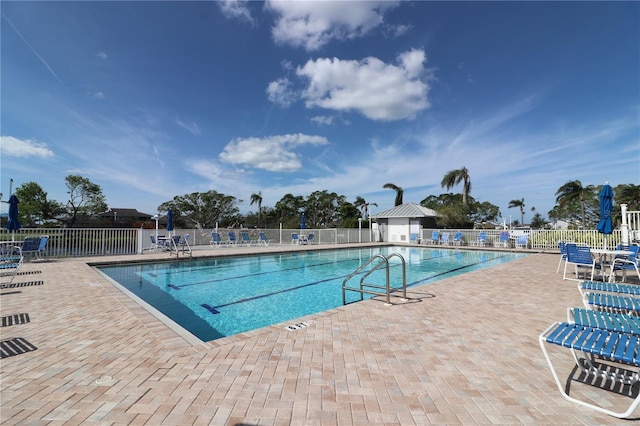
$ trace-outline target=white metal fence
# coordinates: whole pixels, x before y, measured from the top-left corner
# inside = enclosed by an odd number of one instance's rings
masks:
[[[27,237],[49,236],[46,253],[50,257],[68,257],[122,255],[142,253],[150,248],[151,244],[150,236],[156,235],[156,229],[84,228],[25,228],[12,232],[2,228],[0,232],[0,242],[5,243],[12,241],[19,245]],[[546,250],[556,252],[558,241],[570,241],[584,243],[594,248],[613,247],[621,243],[621,230],[614,230],[612,235],[603,235],[594,230],[533,230],[529,232],[528,248],[539,251]],[[262,230],[248,229],[251,239],[258,240],[258,232],[264,232],[273,244],[289,245],[292,241],[291,233],[306,234],[314,233],[314,244],[370,243],[373,239],[369,229],[339,228],[329,229],[268,229]],[[457,231],[463,233],[463,242],[465,246],[477,240],[479,232],[483,231],[487,233],[487,246],[493,246],[493,242],[498,240],[501,230],[460,229],[438,229],[439,233],[449,232],[451,240]],[[189,235],[190,246],[208,245],[211,240],[210,232],[196,229],[181,229],[173,231],[174,235]],[[628,212],[631,242],[640,242],[640,212]],[[430,243],[433,229],[423,229],[420,236],[423,243]],[[229,229],[219,229],[223,239],[226,240]],[[159,235],[167,234],[166,230],[157,230]],[[239,230],[235,230],[239,237]]]

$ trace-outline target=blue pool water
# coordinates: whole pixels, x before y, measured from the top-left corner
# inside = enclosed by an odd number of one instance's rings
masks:
[[[240,257],[211,258],[155,263],[117,265],[99,267],[101,271],[203,341],[209,341],[328,310],[342,305],[342,284],[344,279],[376,254],[400,253],[406,261],[406,278],[408,287],[423,284],[520,258],[526,255],[501,252],[436,249],[409,247],[376,247],[374,248],[324,250]],[[402,276],[399,258],[391,257],[391,287],[401,287]],[[381,270],[374,273],[367,281],[382,285],[386,282]],[[355,292],[347,292],[347,302],[359,301],[360,295]],[[351,285],[357,286],[360,280],[357,276]]]

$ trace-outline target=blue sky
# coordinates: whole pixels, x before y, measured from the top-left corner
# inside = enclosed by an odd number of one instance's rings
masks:
[[[510,200],[525,198],[526,220],[531,218],[531,206],[544,216],[554,205],[556,190],[567,181],[578,179],[585,185],[640,183],[640,2],[299,2],[4,2],[1,9],[1,191],[7,196],[11,177],[15,187],[30,181],[38,182],[51,198],[66,203],[65,175],[80,174],[101,186],[111,208],[134,208],[153,215],[158,205],[176,195],[213,190],[242,199],[241,212],[257,210],[248,204],[252,193],[263,192],[263,205],[272,207],[287,193],[304,196],[321,189],[347,196],[352,203],[358,195],[377,205],[371,212],[392,208],[396,192],[381,188],[388,181],[404,188],[404,202],[419,202],[427,196],[446,192],[439,184],[447,171],[465,166],[470,172],[473,198],[498,205],[504,217],[519,218],[519,210],[506,208]]]

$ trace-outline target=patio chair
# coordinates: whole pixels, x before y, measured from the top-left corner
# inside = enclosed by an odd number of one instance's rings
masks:
[[[2,277],[10,276],[10,281],[1,284],[11,284],[16,275],[18,271],[21,267],[23,263],[24,257],[21,250],[21,247],[17,246],[11,246],[9,247],[3,247],[3,251],[0,255],[0,272]]]
[[[419,242],[419,238],[418,233],[411,233],[410,236],[410,243],[414,243],[415,244]]]
[[[22,255],[24,256],[28,254],[33,257],[37,257],[39,252],[40,241],[40,237],[25,237],[21,247]]]
[[[450,243],[450,233],[446,232],[444,232],[440,241],[440,244],[445,245],[449,245]]]
[[[431,239],[431,243],[434,244],[439,244],[440,234],[440,232],[438,231],[432,231]]]
[[[258,244],[262,243],[266,246],[268,246],[270,242],[270,238],[269,240],[264,232],[260,232],[258,236]]]
[[[623,412],[615,412],[594,403],[581,400],[569,395],[566,383],[559,378],[546,347],[548,345],[554,345],[570,350],[576,364],[588,378],[590,384],[600,385],[604,382],[603,392],[611,392],[607,384],[609,380],[621,385],[633,385],[640,380],[640,376],[637,370],[640,366],[640,341],[639,336],[586,326],[574,323],[557,322],[550,325],[539,337],[539,343],[555,382],[563,397],[570,401],[605,414],[620,418],[627,418],[633,413],[640,403],[640,393],[637,393],[627,410]],[[606,357],[614,366],[595,361],[594,357]],[[600,377],[606,380],[590,380],[590,376]],[[631,372],[630,367],[636,370]]]
[[[633,253],[627,257],[615,257],[611,265],[611,272],[609,280],[614,283],[617,276],[617,271],[622,271],[623,275],[623,281],[627,280],[626,279],[626,275],[627,271],[635,270],[638,277],[640,280],[640,260],[638,257],[639,247],[634,245],[633,246],[629,246],[628,250]]]
[[[291,233],[291,239],[292,237],[291,244],[299,245],[300,243],[300,239],[298,233]]]
[[[601,266],[592,255],[589,246],[578,245],[571,243],[566,244],[567,256],[564,269],[563,280],[579,280],[579,268],[587,268],[591,269],[590,281],[593,281],[594,274],[596,269],[601,269]],[[567,269],[570,264],[574,265],[576,278],[567,278]]]
[[[559,273],[560,268],[564,259],[565,262],[567,257],[566,252],[566,245],[567,243],[563,241],[559,241],[561,242],[558,242],[558,248],[560,252],[560,257],[556,273]]]
[[[307,237],[307,244],[312,244],[314,240],[315,236],[315,234],[313,233],[309,233]]]
[[[38,258],[43,259],[46,255],[46,251],[49,238],[49,236],[41,236],[40,239],[38,250],[38,255],[37,253]]]
[[[498,240],[494,241],[494,247],[502,247],[506,248],[510,247],[510,236],[508,231],[501,231]]]
[[[462,245],[463,243],[463,236],[462,232],[456,232],[453,239],[453,244],[456,245]]]

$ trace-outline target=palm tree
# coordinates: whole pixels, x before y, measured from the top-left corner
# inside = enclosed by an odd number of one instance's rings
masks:
[[[365,199],[361,196],[357,196],[354,205],[360,209],[362,214],[363,219],[367,219],[368,218],[369,206],[379,206],[375,203],[367,203]]]
[[[392,183],[387,183],[382,187],[385,189],[392,189],[396,191],[395,204],[395,206],[399,206],[399,205],[403,204],[403,189],[400,187]]]
[[[585,189],[579,180],[574,180],[566,183],[559,188],[556,193],[556,202],[560,208],[564,208],[568,204],[579,202],[581,207],[583,228],[586,228],[586,212],[585,193]]]
[[[252,205],[257,202],[258,208],[258,222],[259,222],[258,226],[261,227],[261,206],[263,198],[262,197],[261,191],[260,190],[257,194],[255,193],[251,195],[250,200],[250,205]]]
[[[640,210],[640,185],[628,184],[621,184],[616,187],[615,194],[616,204],[627,204],[628,210],[631,211],[635,211]]]
[[[521,224],[525,226],[524,217],[524,209],[525,205],[524,202],[524,198],[523,198],[519,200],[511,200],[508,205],[508,208],[519,207],[521,215]]]
[[[469,175],[466,167],[462,167],[462,169],[452,170],[446,173],[441,182],[441,186],[447,190],[449,190],[453,187],[464,181],[462,196],[463,194],[463,203],[467,205],[467,200],[471,190],[471,184]]]

